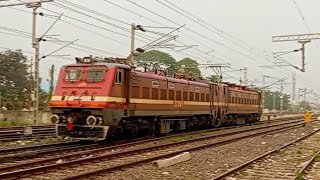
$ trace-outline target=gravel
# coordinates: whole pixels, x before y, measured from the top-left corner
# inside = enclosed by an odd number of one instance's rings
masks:
[[[270,150],[283,145],[288,142],[296,139],[312,131],[313,127],[303,127],[265,136],[266,135],[251,138],[247,138],[233,143],[211,148],[207,148],[202,150],[191,152],[192,157],[190,161],[185,162],[171,166],[166,168],[158,169],[150,164],[152,163],[125,169],[121,171],[117,171],[110,173],[102,174],[94,179],[125,179],[123,180],[131,179],[178,179],[211,179],[223,172],[239,165]]]

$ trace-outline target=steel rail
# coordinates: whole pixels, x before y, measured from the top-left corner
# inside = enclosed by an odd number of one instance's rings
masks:
[[[197,141],[202,140],[208,140],[218,136],[217,135],[213,136],[210,136],[198,138],[177,142],[158,145],[153,146],[145,148],[141,148],[133,150],[129,150],[120,152],[105,154],[87,158],[74,160],[60,163],[61,164],[54,164],[44,165],[36,167],[32,167],[28,169],[24,169],[3,173],[0,174],[0,178],[9,178],[16,177],[22,175],[33,173],[36,171],[40,171],[59,168],[64,167],[69,167],[72,165],[76,165],[80,163],[97,160],[106,159],[113,159],[120,156],[126,156],[134,154],[138,154],[144,152],[148,152],[175,146],[188,144],[188,143]],[[295,122],[285,126],[273,125],[275,129],[269,130],[271,129],[264,129],[264,131],[253,134],[246,135],[226,140],[199,146],[183,150],[184,151],[190,151],[208,147],[221,145],[232,142],[249,137],[255,136],[263,134],[281,130],[281,131],[285,128],[290,128],[294,126],[298,127],[304,123],[297,123]],[[165,154],[168,156],[181,153],[183,151],[176,151],[176,152]],[[254,129],[247,129],[246,132],[250,132],[256,130],[263,129],[261,127]],[[23,164],[20,164],[18,168],[22,168],[25,167]],[[44,161],[33,162],[38,163],[44,164]],[[82,153],[77,153],[72,156],[81,154]],[[220,135],[221,137],[225,137],[225,135]],[[9,167],[8,169],[12,169],[14,167]],[[92,150],[87,152],[92,153]],[[62,157],[57,157],[56,160]],[[101,151],[101,149],[97,150],[96,151]],[[141,163],[139,160],[137,163]],[[149,161],[151,159],[146,159]],[[70,157],[71,155],[67,155]],[[145,159],[143,162],[147,160]],[[161,157],[156,156],[159,158]],[[265,128],[267,127],[262,127]],[[271,128],[273,127],[268,127]],[[47,161],[49,160],[44,160]]]
[[[294,126],[300,126],[304,123],[299,123],[286,127],[282,127],[270,130],[266,130],[265,132],[260,132],[243,136],[221,141],[211,143],[203,145],[197,146],[176,151],[167,153],[149,158],[147,158],[128,163],[126,163],[106,168],[103,168],[88,172],[63,178],[65,180],[81,179],[86,178],[103,173],[118,170],[140,164],[145,163],[151,162],[155,160],[170,157],[185,152],[189,152],[199,150],[201,150],[205,148],[212,147],[220,146],[226,144],[227,144],[243,139],[251,137],[258,136],[263,134],[270,133],[278,131],[282,131],[287,128],[291,128]],[[148,147],[150,148],[145,148],[136,152],[134,152],[135,154],[145,152],[151,152],[149,151],[153,149],[153,147]],[[132,155],[130,151],[125,153],[127,154]],[[122,154],[122,155],[126,152],[121,152],[120,151],[120,155]],[[119,153],[114,155],[119,156]],[[114,156],[110,155],[108,155],[112,157]]]
[[[320,150],[314,154],[315,155],[311,157],[306,163],[298,172],[298,174],[303,174],[308,167],[313,163],[316,158],[320,153]],[[296,177],[292,179],[294,180],[298,179],[296,178]]]
[[[216,132],[231,129],[231,130],[244,127],[251,127],[247,125],[239,125],[237,126],[225,127],[195,131],[187,132],[183,132],[165,136],[163,137],[148,137],[132,139],[128,140],[118,141],[117,140],[115,144],[112,140],[111,145],[118,145],[121,144],[126,143],[126,141],[130,141],[132,145],[132,143],[148,143],[146,142],[156,141],[169,138],[196,134],[203,133]],[[56,152],[54,153],[63,152],[64,149],[54,149],[45,151],[41,150],[41,152],[37,151],[33,152],[29,152],[32,150],[43,148],[46,148],[51,146],[50,144],[47,144],[43,145],[26,146],[22,147],[12,148],[1,149],[0,147],[0,159],[4,159],[1,155],[2,154],[7,153],[11,153],[14,151],[29,151],[24,157],[22,154],[16,153],[16,156],[18,158],[31,156],[42,155],[47,153]],[[262,121],[255,124],[255,126],[266,124],[270,124],[282,122],[287,122],[284,120],[292,120],[295,118],[286,118],[288,119],[283,119],[268,121]],[[15,155],[11,155],[7,157],[14,158],[15,156]],[[52,146],[58,145],[61,143],[56,143]],[[64,142],[67,143],[75,143],[73,142]],[[99,143],[97,143],[98,146],[102,145]],[[72,148],[68,149],[65,150],[72,150]],[[110,144],[105,144],[106,146],[110,145]],[[76,141],[74,142],[78,143],[80,142]]]
[[[35,164],[54,162],[60,159],[77,157],[80,156],[87,154],[93,154],[97,152],[105,151],[109,151],[114,149],[117,148],[123,148],[142,144],[143,143],[154,141],[156,139],[158,140],[167,139],[166,137],[160,137],[160,138],[150,139],[134,142],[107,147],[97,148],[92,150],[88,150],[79,152],[69,153],[69,154],[45,159],[35,160],[37,161],[26,162],[14,165],[2,167],[0,167],[0,172],[7,171],[17,168],[23,168],[27,166],[31,166]],[[209,136],[195,138],[178,142],[169,143],[165,144],[167,146],[178,145],[197,141],[210,139],[220,137],[230,136],[235,134],[248,132],[261,129],[268,128],[277,127],[281,125],[286,125],[290,124],[297,123],[301,125],[300,121],[288,121],[290,122],[285,122],[259,127],[253,127],[253,128],[237,130],[232,132],[226,132]],[[49,167],[55,167],[56,165],[61,166],[65,165],[64,164],[64,163],[60,164],[54,164]],[[153,146],[153,148],[164,146],[165,145],[159,145],[157,146]],[[0,173],[0,179],[3,175],[7,173],[2,173],[1,175]],[[80,159],[81,162],[84,159]],[[20,170],[25,172],[25,170]],[[95,158],[97,157],[92,157]]]
[[[261,155],[242,164],[217,176],[213,178],[213,180],[217,180],[222,179],[228,176],[229,175],[233,174],[243,168],[251,164],[256,161],[257,161],[263,158],[268,156],[269,155],[279,151],[289,146],[307,138],[320,131],[320,129],[318,129],[300,138],[290,142],[278,148],[276,148]]]

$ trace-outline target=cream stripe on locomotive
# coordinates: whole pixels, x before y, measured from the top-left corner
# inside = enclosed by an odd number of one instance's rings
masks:
[[[146,99],[142,99],[130,98],[130,103],[143,104],[169,104],[167,105],[173,104],[173,100],[162,100]]]
[[[131,103],[140,104],[161,104],[172,105],[175,103],[183,103],[183,105],[193,105],[210,106],[210,102],[205,102],[187,101],[183,101],[163,100],[145,99],[141,99],[131,98],[130,101]],[[117,97],[103,96],[95,96],[93,101],[91,96],[80,96],[82,97],[76,96],[65,96],[65,97],[64,101],[71,100],[69,101],[75,100],[101,102],[113,102],[124,103],[126,102],[126,98]],[[229,106],[233,107],[240,106],[244,106],[241,104],[235,104],[219,102],[220,103],[216,102],[212,103],[213,106]],[[56,101],[60,101],[62,100],[62,96],[52,96],[51,100]],[[259,107],[259,105],[248,105],[247,103],[246,107],[250,107],[255,108]]]
[[[65,101],[69,100],[71,101],[75,100],[75,101],[79,100],[84,101],[105,102],[115,102],[122,103],[126,102],[126,98],[117,97],[103,96],[95,96],[93,101],[92,99],[92,96],[69,96],[65,96],[64,102]],[[62,100],[62,96],[52,96],[51,100],[56,101],[60,101]]]

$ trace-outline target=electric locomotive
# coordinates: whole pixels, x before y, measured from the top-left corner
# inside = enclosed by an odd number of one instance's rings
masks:
[[[103,140],[110,136],[116,137],[125,136],[135,137],[141,135],[159,135],[177,131],[203,129],[228,124],[240,124],[259,122],[261,113],[260,92],[233,84],[217,83],[205,80],[197,80],[183,72],[175,73],[173,77],[168,77],[164,71],[149,71],[143,72],[134,70],[121,59],[108,58],[103,60],[91,57],[84,58],[76,58],[76,63],[64,66],[60,70],[59,79],[50,103],[52,115],[51,120],[56,126],[56,132],[58,136],[67,136],[81,140]]]

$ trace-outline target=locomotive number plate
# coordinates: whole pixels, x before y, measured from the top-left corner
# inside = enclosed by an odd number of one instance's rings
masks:
[[[179,108],[179,107],[183,107],[183,105],[182,101],[174,101],[174,102],[173,106]]]
[[[74,95],[73,100],[81,100],[81,97],[79,96],[75,96]]]

